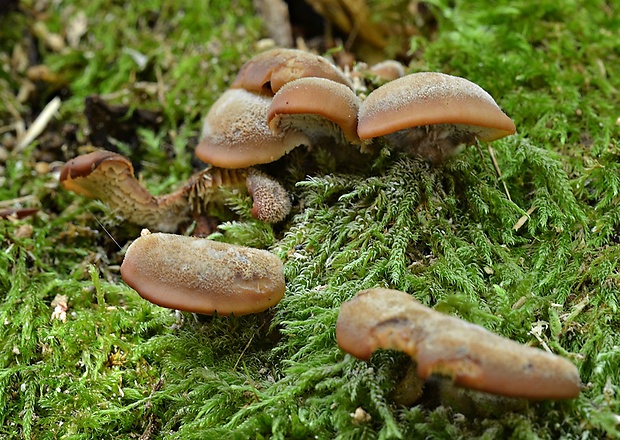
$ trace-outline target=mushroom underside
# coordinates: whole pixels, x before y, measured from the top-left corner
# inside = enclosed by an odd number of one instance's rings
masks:
[[[387,141],[396,151],[400,151],[408,155],[426,160],[434,164],[438,164],[458,153],[463,146],[471,145],[475,143],[477,139],[484,137],[489,130],[484,127],[478,127],[460,124],[436,124],[416,127],[400,130],[384,136]]]
[[[301,140],[306,141],[299,145],[313,146],[321,144],[334,143],[337,145],[346,145],[350,143],[346,138],[344,133],[340,127],[335,123],[319,115],[313,114],[296,114],[292,115],[277,115],[271,120],[270,127],[274,133],[289,133],[294,131],[303,132],[306,138]]]
[[[191,220],[193,216],[202,215],[207,211],[207,206],[214,203],[224,203],[221,188],[248,190],[255,194],[253,211],[259,220],[270,222],[281,221],[290,212],[290,201],[287,191],[276,181],[266,174],[248,168],[232,169],[209,167],[192,175],[181,187],[169,194],[154,196],[136,179],[131,162],[120,154],[104,151],[96,151],[67,162],[61,173],[60,181],[65,189],[93,198],[99,199],[111,209],[115,214],[132,223],[155,230],[165,232],[176,232],[180,225]],[[260,174],[260,179],[247,177]],[[276,209],[271,205],[278,205]]]

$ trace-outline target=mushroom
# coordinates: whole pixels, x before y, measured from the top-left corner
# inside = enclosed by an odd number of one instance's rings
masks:
[[[417,375],[424,379],[435,373],[450,377],[456,385],[505,396],[535,399],[565,399],[578,397],[581,384],[577,368],[568,360],[535,348],[526,346],[492,333],[481,327],[456,318],[439,313],[421,304],[407,293],[388,289],[370,289],[358,293],[356,297],[342,305],[336,328],[336,335],[339,346],[345,351],[360,359],[368,360],[376,349],[393,349],[405,352],[417,363]]]
[[[290,211],[291,205],[289,194],[278,182],[266,174],[249,167],[246,182],[247,188],[254,201],[251,213],[253,217],[268,223],[275,223],[280,221],[286,217]]]
[[[192,237],[144,231],[142,235],[129,246],[121,266],[122,279],[145,299],[160,306],[202,314],[242,315],[260,312],[278,303],[284,295],[285,283],[282,260],[267,251]]]
[[[214,103],[205,118],[202,131],[202,139],[196,149],[196,155],[203,161],[218,167],[231,168],[242,168],[275,161],[297,146],[310,143],[308,137],[301,131],[289,131],[277,134],[271,132],[267,123],[267,116],[272,98],[256,94],[243,89],[229,89]]]
[[[434,72],[423,72],[408,75],[387,83],[371,92],[360,107],[358,129],[359,138],[367,142],[376,137],[385,136],[394,147],[434,163],[439,163],[457,152],[457,147],[463,144],[474,144],[476,140],[488,142],[513,134],[516,129],[514,123],[499,107],[490,95],[479,86],[463,78]]]
[[[383,81],[392,81],[404,76],[405,76],[405,68],[402,63],[395,60],[385,60],[376,64],[375,64],[368,69],[368,72],[375,76]]]
[[[59,181],[64,188],[87,197],[100,199],[124,220],[149,228],[164,232],[176,232],[181,224],[189,220],[193,214],[200,214],[208,203],[223,201],[219,189],[223,187],[241,190],[247,187],[254,200],[252,213],[255,218],[270,223],[281,221],[290,211],[290,200],[286,191],[280,184],[264,174],[250,168],[236,169],[209,167],[192,175],[182,186],[170,194],[154,196],[136,179],[133,167],[129,159],[119,154],[103,150],[79,156],[67,162],[61,171]]]
[[[99,198],[114,209],[127,220],[162,231],[174,231],[193,211],[201,211],[201,202],[211,202],[217,194],[215,182],[236,187],[244,180],[254,200],[252,214],[260,220],[274,223],[282,220],[290,210],[290,199],[285,189],[267,175],[247,168],[251,166],[275,161],[299,145],[311,145],[311,139],[304,131],[304,127],[290,128],[273,133],[267,124],[267,115],[273,94],[289,81],[306,76],[324,77],[349,86],[350,82],[344,74],[324,58],[300,50],[274,49],[258,55],[243,66],[232,86],[213,105],[204,120],[201,141],[196,149],[196,156],[213,167],[195,175],[180,189],[169,195],[154,198],[135,178],[132,166],[128,159],[110,152],[102,152],[78,158],[66,164],[61,176],[61,182],[65,188],[88,196]],[[356,137],[354,128],[355,118],[350,116],[344,138]],[[317,127],[309,127],[309,134]]]
[[[272,132],[276,135],[283,135],[289,132],[303,132],[309,139],[309,145],[314,145],[321,137],[330,137],[342,144],[350,143],[357,144],[361,143],[357,134],[357,117],[360,103],[359,99],[351,89],[344,85],[325,78],[305,77],[286,83],[274,96],[267,115],[267,121]]]
[[[169,195],[155,197],[135,179],[133,165],[126,157],[109,151],[102,150],[79,156],[67,162],[61,171],[59,179],[62,186],[66,189],[90,198],[98,198],[108,205],[112,210],[128,221],[163,231],[173,231],[177,229],[180,223],[187,219],[190,214],[189,194],[186,186]]]
[[[244,65],[231,85],[233,89],[240,88],[264,95],[272,96],[285,84],[295,79],[303,77],[322,77],[352,87],[350,81],[338,68],[322,57],[302,50],[292,49],[276,48],[261,53],[255,56]]]

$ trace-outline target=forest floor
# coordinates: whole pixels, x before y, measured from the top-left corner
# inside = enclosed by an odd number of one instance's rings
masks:
[[[242,64],[270,44],[263,21],[249,0],[200,2],[151,0],[139,2],[30,0],[4,3],[0,15],[0,224],[0,438],[525,438],[620,438],[620,317],[618,313],[620,285],[620,12],[614,2],[541,0],[396,2],[371,0],[369,23],[387,24],[386,47],[380,51],[357,43],[352,33],[329,51],[338,62],[398,57],[410,72],[435,71],[465,77],[487,90],[516,124],[518,133],[488,145],[474,145],[437,167],[385,149],[379,155],[335,154],[326,146],[297,150],[266,168],[293,194],[293,213],[283,222],[271,227],[248,217],[250,197],[230,194],[228,202],[239,215],[226,218],[211,239],[268,249],[283,259],[287,286],[285,297],[276,307],[260,314],[237,317],[206,317],[172,311],[149,303],[123,282],[118,271],[128,244],[140,234],[140,226],[125,223],[100,202],[64,191],[57,179],[65,161],[99,147],[128,155],[146,186],[155,194],[167,193],[202,166],[193,154],[204,114],[234,78]],[[439,393],[429,386],[422,400],[406,406],[396,398],[410,361],[403,353],[381,350],[365,363],[341,352],[335,341],[335,324],[341,304],[364,288],[387,287],[408,292],[428,306],[482,326],[498,334],[564,356],[577,366],[584,386],[578,398],[562,401],[497,400],[484,394]]]

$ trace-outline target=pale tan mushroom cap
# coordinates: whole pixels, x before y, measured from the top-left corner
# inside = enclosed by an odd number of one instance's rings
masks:
[[[278,135],[274,135],[267,124],[267,114],[271,101],[271,97],[261,96],[242,89],[229,89],[214,103],[204,120],[201,143],[197,146],[196,154],[201,160],[212,165],[225,168],[243,168],[258,164],[273,162],[283,156],[295,147],[309,142],[306,136],[301,132],[291,131]]]
[[[437,124],[455,124],[471,126],[475,136],[482,141],[491,141],[514,133],[516,129],[513,122],[499,107],[491,96],[479,86],[463,78],[435,72],[423,72],[408,75],[390,82],[371,92],[360,107],[358,133],[361,139],[370,139],[413,127]]]
[[[170,234],[154,233],[144,235],[134,241],[127,250],[121,269],[122,279],[145,299],[160,306],[203,314],[240,315],[260,312],[278,303],[284,295],[285,285],[282,261],[275,255],[263,250],[217,242],[205,239]]]
[[[343,304],[337,321],[336,334],[339,346],[345,351],[361,359],[368,360],[376,349],[395,349],[409,354],[417,363],[418,375],[425,379],[435,373],[451,377],[455,384],[478,390],[506,396],[540,399],[560,399],[578,397],[581,383],[576,367],[567,360],[539,349],[523,345],[495,334],[481,327],[435,311],[421,304],[407,293],[385,289],[370,289],[359,293],[350,301]]]
[[[399,62],[395,60],[385,60],[376,64],[375,64],[368,69],[370,73],[385,81],[392,81],[404,76],[405,76],[405,67]]]
[[[339,138],[343,135],[346,141],[353,143],[360,143],[357,134],[357,119],[360,103],[359,99],[351,89],[344,85],[325,78],[300,78],[284,85],[275,95],[268,111],[267,119],[269,126],[274,133],[285,133],[292,129],[304,132],[311,139],[318,135],[335,137]],[[333,132],[341,131],[342,135]],[[312,116],[320,116],[314,120]]]
[[[297,49],[276,48],[266,51],[255,56],[241,68],[236,78],[231,85],[231,88],[239,88],[258,93],[274,95],[284,84],[302,77],[320,77],[330,79],[352,88],[351,82],[339,69],[323,57]]]

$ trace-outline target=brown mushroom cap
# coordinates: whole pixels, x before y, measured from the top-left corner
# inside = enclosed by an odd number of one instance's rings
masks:
[[[435,373],[451,377],[456,385],[505,396],[539,399],[561,399],[578,397],[581,384],[578,371],[568,360],[535,348],[523,345],[495,334],[481,327],[435,311],[421,304],[407,293],[389,289],[370,289],[359,293],[351,300],[343,304],[337,321],[336,334],[339,346],[345,351],[361,359],[368,360],[375,349],[395,349],[409,354],[417,363],[418,375],[424,379]]]
[[[305,77],[286,83],[275,95],[268,111],[267,120],[271,131],[276,134],[285,133],[291,130],[304,132],[312,142],[318,137],[330,137],[352,143],[360,143],[357,133],[357,117],[360,103],[359,99],[352,90],[344,85],[325,78],[313,78]]]
[[[336,67],[323,57],[300,50],[277,48],[266,51],[255,56],[244,65],[231,85],[231,88],[242,88],[249,91],[269,95],[273,95],[286,83],[302,77],[320,77],[330,79],[352,88],[348,78]]]
[[[504,114],[491,96],[479,86],[463,78],[434,72],[423,72],[408,75],[387,83],[370,93],[360,107],[358,133],[361,139],[370,139],[413,127],[440,124],[454,124],[471,131],[476,138],[482,141],[491,141],[514,133],[516,129],[512,120]]]
[[[147,232],[133,242],[127,250],[121,269],[122,279],[145,299],[160,306],[203,314],[240,315],[260,312],[278,303],[286,290],[281,259],[266,251],[191,237],[169,234]]]
[[[202,139],[196,149],[196,155],[204,162],[224,168],[242,168],[264,163],[275,161],[297,146],[309,143],[307,136],[297,131],[291,131],[278,135],[272,133],[267,124],[267,115],[272,98],[255,94],[242,89],[229,89],[214,103],[204,120],[202,135]]]

